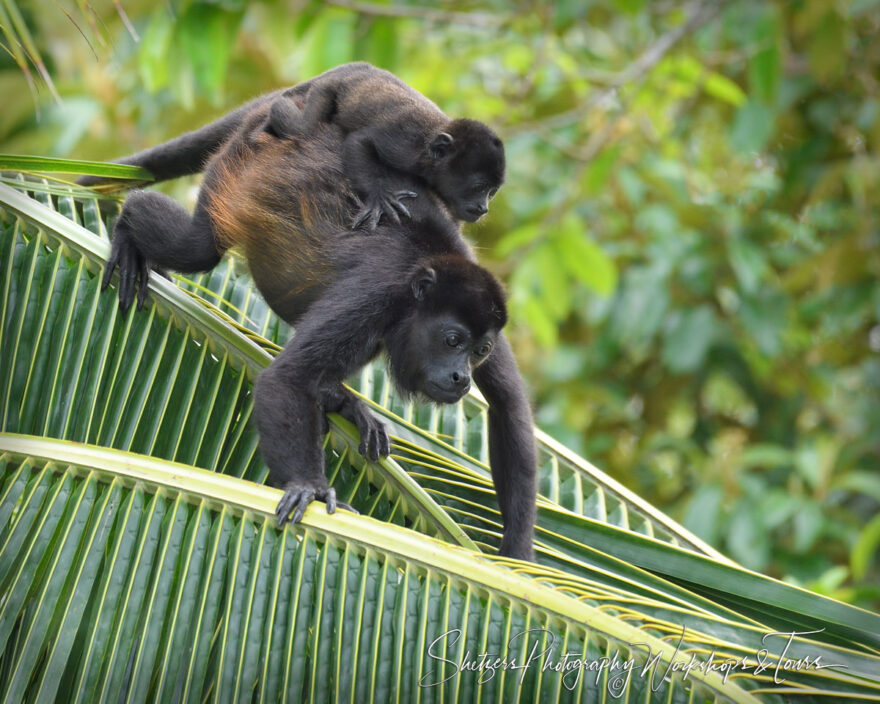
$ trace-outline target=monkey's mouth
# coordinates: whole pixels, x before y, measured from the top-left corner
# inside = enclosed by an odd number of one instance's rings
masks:
[[[461,213],[460,214],[459,219],[471,223],[477,222],[479,220],[485,215],[487,211],[479,210],[481,211],[476,211],[469,209]]]
[[[432,400],[440,403],[451,404],[455,403],[462,399],[468,391],[471,386],[461,389],[447,389],[433,382],[427,382],[426,387],[422,392]]]

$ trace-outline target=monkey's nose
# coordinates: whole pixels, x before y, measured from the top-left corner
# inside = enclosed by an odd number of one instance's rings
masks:
[[[483,204],[478,205],[473,205],[468,208],[468,212],[472,215],[476,217],[480,217],[484,215],[488,212],[488,207]]]
[[[459,389],[467,389],[470,385],[470,378],[469,374],[465,373],[453,372],[450,377],[452,384]]]

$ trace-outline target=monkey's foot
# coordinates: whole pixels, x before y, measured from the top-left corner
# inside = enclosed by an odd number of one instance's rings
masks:
[[[119,223],[116,228],[112,242],[110,257],[106,265],[101,287],[102,292],[108,287],[115,269],[119,267],[119,305],[122,312],[127,311],[137,295],[138,308],[142,308],[147,295],[150,273],[150,265],[146,258],[140,253],[131,238],[126,232],[123,223]],[[161,275],[168,276],[163,271]]]
[[[366,224],[368,230],[375,230],[383,214],[395,224],[400,224],[400,216],[410,218],[410,212],[401,201],[406,198],[416,198],[418,193],[407,190],[401,190],[390,193],[383,190],[377,190],[368,195],[362,207],[358,212],[352,225],[352,229],[359,229]]]
[[[390,440],[384,425],[370,411],[366,411],[359,415],[356,421],[356,425],[360,433],[361,439],[358,452],[364,457],[374,461],[378,460],[380,456],[385,457],[390,454]]]
[[[284,494],[276,509],[277,526],[281,527],[288,520],[295,524],[300,522],[309,504],[315,500],[325,501],[328,515],[336,512],[337,506],[356,514],[359,512],[348,504],[337,500],[335,491],[332,487],[322,488],[313,487],[307,482],[291,481],[284,486]],[[292,510],[294,515],[289,516]]]

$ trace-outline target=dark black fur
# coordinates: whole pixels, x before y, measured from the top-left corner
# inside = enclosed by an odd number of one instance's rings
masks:
[[[384,349],[388,352],[391,372],[402,389],[443,403],[456,401],[468,391],[472,377],[488,401],[490,462],[505,526],[501,554],[530,560],[535,517],[536,459],[529,404],[509,345],[501,331],[507,317],[499,283],[476,262],[458,227],[430,191],[412,201],[411,218],[396,224],[383,220],[371,235],[346,229],[357,202],[346,181],[341,149],[345,134],[332,124],[321,123],[313,134],[284,139],[261,129],[268,109],[253,110],[208,165],[194,217],[162,194],[137,192],[128,197],[114,234],[113,253],[104,280],[108,282],[114,266],[120,266],[120,305],[131,305],[139,286],[142,299],[150,265],[188,271],[211,268],[227,246],[238,246],[247,258],[256,283],[273,310],[296,327],[296,335],[258,379],[255,390],[255,411],[261,450],[273,483],[286,490],[278,508],[278,521],[299,520],[311,500],[324,500],[332,513],[338,502],[325,477],[322,444],[326,411],[338,411],[358,426],[362,436],[361,453],[374,458],[390,452],[385,428],[340,383]],[[417,185],[411,176],[396,172],[387,181],[394,190],[408,190]]]
[[[267,128],[279,137],[313,133],[321,121],[328,121],[340,127],[347,135],[344,151],[346,173],[364,203],[353,222],[355,228],[365,224],[374,230],[382,214],[396,223],[409,212],[402,199],[415,197],[416,190],[392,188],[392,169],[417,177],[437,193],[456,218],[474,223],[488,211],[489,201],[504,181],[505,157],[502,142],[488,126],[481,122],[465,119],[451,120],[432,102],[392,74],[365,63],[353,63],[337,67],[286,91],[272,102]]]

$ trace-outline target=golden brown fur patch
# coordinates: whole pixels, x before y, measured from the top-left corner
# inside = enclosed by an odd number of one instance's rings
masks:
[[[222,249],[239,248],[248,260],[254,277],[272,304],[283,307],[285,300],[327,280],[333,254],[327,251],[328,241],[351,221],[355,198],[341,170],[341,160],[335,152],[331,152],[310,140],[301,145],[296,139],[280,139],[258,130],[251,134],[235,138],[214,157],[206,207],[212,222],[218,247]]]

